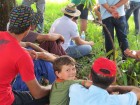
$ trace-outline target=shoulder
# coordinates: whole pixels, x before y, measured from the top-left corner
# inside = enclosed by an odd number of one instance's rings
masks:
[[[80,91],[84,90],[82,89],[87,89],[81,85],[77,83],[71,85],[69,91],[70,89],[70,92],[74,93]]]

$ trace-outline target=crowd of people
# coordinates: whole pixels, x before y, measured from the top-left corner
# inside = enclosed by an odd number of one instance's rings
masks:
[[[81,31],[86,31],[87,23],[88,9],[84,7],[85,0],[71,0],[71,3],[65,6],[62,10],[63,16],[55,20],[52,25],[48,34],[43,34],[43,30],[44,18],[43,14],[45,10],[45,0],[23,0],[22,5],[13,8],[10,14],[9,21],[7,25],[7,31],[0,32],[0,53],[1,57],[0,62],[0,105],[119,105],[136,105],[140,97],[140,88],[133,86],[117,86],[112,84],[116,79],[117,67],[116,62],[109,59],[111,55],[107,57],[100,57],[95,59],[91,67],[91,71],[89,75],[89,80],[81,80],[76,78],[76,61],[73,59],[82,57],[88,55],[92,50],[94,43],[93,41],[88,41],[84,40],[80,37]],[[130,50],[128,45],[127,36],[127,31],[128,27],[125,14],[124,5],[127,1],[125,0],[99,0],[99,3],[94,9],[98,16],[100,21],[106,25],[114,41],[114,29],[115,29],[118,40],[122,53],[122,59],[125,60],[128,56],[136,59],[140,59],[140,51]],[[109,52],[113,47],[107,32],[104,28],[103,30],[105,37],[105,42],[106,52]],[[130,15],[132,11],[136,12],[138,8],[134,8],[132,5],[139,1],[130,1],[130,11],[129,8],[126,12],[126,14]],[[36,1],[37,9],[37,13],[34,13],[30,6]],[[77,20],[80,16],[80,32],[78,31]],[[42,85],[42,81],[46,83],[48,86]],[[76,43],[71,44],[72,39]],[[136,23],[136,34],[138,27]],[[34,31],[38,28],[37,32]],[[115,91],[118,94],[114,94]],[[126,17],[129,18],[130,16]]]

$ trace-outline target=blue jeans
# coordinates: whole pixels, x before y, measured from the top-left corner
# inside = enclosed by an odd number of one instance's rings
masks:
[[[92,52],[92,47],[89,45],[73,45],[69,46],[66,50],[66,53],[70,56],[74,58],[79,58],[84,56],[90,54],[91,50]]]
[[[133,13],[134,16],[135,28],[136,31],[139,30],[139,24],[138,17],[140,5],[140,2],[138,2],[130,1],[130,10],[129,8],[126,12],[126,20],[128,21],[128,20],[132,13]],[[127,23],[127,28],[129,31],[129,27],[128,22]]]
[[[45,9],[45,0],[23,0],[22,4],[28,6],[30,6],[34,3],[36,3],[37,12],[40,12],[44,18],[44,16],[43,16]],[[39,32],[41,32],[42,34],[44,26],[44,20],[43,22],[39,24],[38,31]]]
[[[118,19],[116,19],[112,17],[110,17],[106,19],[104,19],[102,20],[103,24],[105,24],[111,34],[111,36],[114,42],[114,30],[115,28],[117,38],[119,43],[119,45],[123,54],[123,59],[125,59],[124,53],[124,49],[125,51],[128,47],[128,44],[126,32],[126,20],[125,16],[122,16]],[[108,52],[113,49],[113,47],[109,36],[106,30],[103,28],[104,33],[105,37],[105,44],[106,52]]]
[[[53,67],[52,63],[42,60],[34,60],[34,71],[36,78],[38,81],[39,83],[41,81],[42,77],[43,77],[48,80],[51,85],[54,81],[55,81],[56,77],[54,73]],[[26,85],[22,80],[20,75],[18,74],[15,80],[12,85],[13,90],[24,91],[28,91],[28,87]]]

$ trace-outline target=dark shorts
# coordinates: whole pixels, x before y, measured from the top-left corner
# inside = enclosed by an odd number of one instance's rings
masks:
[[[46,96],[40,99],[34,99],[30,93],[31,92],[25,91],[22,92],[18,91],[13,91],[15,99],[12,105],[42,105],[49,104],[49,95]]]
[[[77,9],[81,12],[80,19],[86,19],[87,21],[88,15],[88,9],[83,7],[85,6],[82,4],[81,4],[77,6]]]

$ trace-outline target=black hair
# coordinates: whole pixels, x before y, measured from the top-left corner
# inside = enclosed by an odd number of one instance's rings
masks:
[[[71,16],[69,15],[64,13],[64,17],[65,16],[69,18],[73,18],[75,16]]]
[[[101,87],[102,88],[106,89],[106,88],[114,82],[115,78],[115,76],[110,77],[101,75],[94,72],[94,70],[91,70],[91,75],[93,83],[94,84]],[[108,70],[104,69],[99,69],[106,74],[109,74],[110,72]]]
[[[30,27],[28,26],[19,28],[21,27],[18,27],[18,28],[14,26],[10,26],[8,30],[10,33],[14,33],[18,35],[19,34],[23,33]]]

